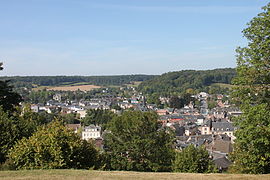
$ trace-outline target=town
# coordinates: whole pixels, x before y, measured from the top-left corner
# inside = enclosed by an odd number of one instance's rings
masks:
[[[98,148],[103,149],[103,134],[107,132],[102,125],[97,123],[93,124],[85,125],[84,120],[87,116],[91,115],[89,110],[99,110],[110,111],[117,114],[121,114],[121,112],[129,110],[146,112],[147,111],[153,111],[158,114],[161,127],[169,127],[175,134],[175,149],[181,150],[190,145],[195,145],[196,147],[204,145],[212,158],[216,166],[221,170],[227,170],[227,169],[231,163],[228,159],[228,154],[232,152],[233,148],[232,149],[235,138],[234,131],[238,128],[233,125],[232,118],[236,117],[242,114],[240,110],[236,106],[229,103],[227,95],[217,94],[209,94],[202,92],[190,96],[195,101],[191,101],[180,108],[164,107],[164,104],[170,105],[170,98],[166,97],[159,97],[160,102],[164,108],[160,108],[155,104],[148,104],[146,98],[133,87],[126,88],[131,94],[131,98],[119,97],[121,96],[112,97],[106,88],[102,90],[103,96],[94,96],[88,100],[81,99],[76,101],[63,102],[60,95],[66,92],[55,92],[51,99],[47,101],[45,105],[39,104],[31,104],[32,111],[36,112],[40,112],[44,111],[48,113],[57,112],[61,114],[76,114],[74,117],[78,119],[77,123],[67,123],[66,126],[79,134],[82,139],[89,141],[93,141]],[[213,100],[214,98],[215,106],[210,109],[208,106],[208,102]]]

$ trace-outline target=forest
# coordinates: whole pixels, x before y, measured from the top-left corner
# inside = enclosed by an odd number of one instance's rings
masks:
[[[30,89],[34,87],[43,86],[71,86],[75,84],[81,84],[79,85],[90,84],[102,86],[122,86],[130,83],[136,81],[143,82],[138,86],[138,91],[142,92],[145,94],[151,94],[155,93],[159,95],[163,95],[168,96],[174,94],[181,93],[185,93],[188,89],[190,90],[211,92],[211,91],[217,91],[221,93],[228,90],[228,88],[222,88],[215,83],[231,84],[232,78],[236,76],[236,72],[234,68],[222,68],[224,69],[204,70],[185,70],[172,72],[168,72],[161,75],[130,75],[108,76],[24,76],[0,77],[0,80],[9,80],[11,85],[16,89],[19,88],[26,88]]]
[[[22,87],[32,87],[33,85],[40,86],[52,86],[71,85],[77,83],[86,84],[90,84],[103,86],[116,85],[120,85],[127,84],[133,81],[142,81],[149,80],[156,76],[152,75],[116,75],[114,76],[24,76],[0,77],[0,80],[10,80],[12,84],[15,88]]]
[[[206,71],[198,70],[200,71],[192,70],[187,70],[171,72],[166,73],[149,80],[142,82],[139,87],[139,90],[146,94],[151,94],[156,93],[160,95],[167,96],[177,93],[185,93],[188,89],[191,90],[204,91],[208,92],[212,88],[214,88],[213,84],[218,83],[227,84],[231,84],[231,80],[236,76],[236,71],[232,68],[222,68],[224,69],[204,70]],[[209,89],[210,84],[213,86]]]

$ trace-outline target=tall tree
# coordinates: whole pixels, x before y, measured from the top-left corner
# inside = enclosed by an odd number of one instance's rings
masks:
[[[237,76],[234,81],[236,87],[233,92],[234,98],[241,106],[243,113],[241,117],[236,120],[236,125],[239,127],[236,133],[235,150],[231,157],[234,162],[234,167],[237,171],[245,173],[270,173],[270,150],[269,148],[270,140],[270,74],[270,3],[261,9],[264,11],[250,21],[247,28],[242,31],[248,42],[247,47],[239,48],[237,50]]]
[[[109,169],[114,170],[122,170],[145,171],[171,171],[171,163],[174,157],[174,154],[172,146],[172,137],[169,132],[164,129],[160,129],[160,126],[157,120],[157,116],[155,113],[149,112],[144,113],[137,111],[134,112],[128,111],[119,116],[114,118],[110,124],[109,129],[112,133],[108,133],[105,137],[105,150],[109,157]]]
[[[18,94],[14,92],[13,91],[12,86],[11,86],[7,83],[10,81],[0,81],[0,106],[2,106],[5,111],[9,110],[10,111],[14,110],[14,106],[18,105],[22,100],[22,97]],[[4,69],[2,68],[3,63],[0,63],[0,70]]]

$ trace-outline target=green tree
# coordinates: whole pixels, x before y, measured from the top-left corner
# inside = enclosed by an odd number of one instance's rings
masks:
[[[265,104],[261,104],[244,109],[244,113],[241,117],[237,119],[237,124],[239,127],[235,134],[236,138],[234,146],[234,150],[230,157],[234,162],[233,167],[230,169],[237,172],[246,173],[250,173],[254,174],[259,173],[270,173],[270,114],[269,107]]]
[[[14,106],[17,106],[22,101],[22,97],[18,94],[14,92],[13,91],[13,87],[8,84],[10,82],[6,80],[7,81],[0,81],[0,106],[2,106],[5,111],[11,111],[15,110]],[[0,63],[0,70],[4,69],[3,68],[2,65],[4,64]]]
[[[105,128],[107,123],[112,120],[115,115],[114,113],[108,110],[99,109],[95,110],[96,109],[90,109],[88,110],[86,115],[82,120],[83,125],[85,125],[87,126],[91,124],[97,125],[101,125],[104,129]]]
[[[216,107],[217,107],[217,102],[213,100],[209,100],[208,103],[208,107],[210,110]]]
[[[15,144],[16,140],[20,139],[20,132],[18,127],[19,125],[17,121],[18,120],[13,117],[10,117],[6,112],[5,113],[1,107],[0,110],[0,163],[4,162],[6,160],[6,156],[9,149]]]
[[[172,108],[176,109],[180,109],[180,108],[184,107],[185,103],[184,105],[185,102],[184,99],[180,98],[177,96],[172,96],[169,101],[169,106]]]
[[[105,150],[108,155],[108,169],[115,170],[122,170],[145,171],[171,171],[171,163],[174,157],[174,152],[172,146],[172,137],[169,131],[160,128],[160,125],[157,120],[157,115],[151,112],[147,112],[143,113],[138,111],[132,112],[133,111],[128,111],[119,116],[114,118],[109,126],[110,133],[105,136]]]
[[[68,168],[82,168],[87,169],[93,167],[97,158],[97,152],[93,146],[93,145],[85,141],[86,140],[81,140],[79,136],[64,126],[61,122],[57,120],[47,125],[40,127],[37,132],[28,138],[24,138],[17,142],[13,148],[9,152],[8,156],[14,164],[17,169],[45,169]]]
[[[173,165],[173,169],[175,172],[179,172],[198,173],[207,173],[214,172],[214,165],[211,158],[209,158],[209,155],[207,150],[203,147],[202,146],[197,148],[193,145],[189,145],[189,146],[181,151],[176,153],[176,157],[174,162]]]
[[[237,76],[234,81],[235,86],[233,94],[234,100],[238,101],[243,112],[242,116],[236,119],[236,124],[238,127],[236,134],[237,139],[235,140],[234,151],[231,157],[234,162],[234,167],[238,172],[245,173],[270,173],[270,151],[269,147],[270,141],[270,75],[270,29],[270,3],[268,5],[262,8],[263,12],[259,14],[248,23],[248,27],[243,32],[248,41],[247,47],[239,48],[237,50]]]
[[[78,116],[77,118],[78,114],[76,113],[71,113],[67,114],[62,114],[58,117],[61,119],[62,119],[64,123],[69,124],[78,124],[81,122],[78,120]]]
[[[19,108],[17,108],[16,112],[11,115],[6,112],[5,113],[1,107],[0,109],[0,163],[5,161],[7,153],[9,150],[16,142],[24,137],[28,137],[32,135],[36,130],[38,126],[42,124],[44,121],[43,117],[39,116],[37,113],[31,112],[31,110],[27,108],[26,107],[23,111]]]

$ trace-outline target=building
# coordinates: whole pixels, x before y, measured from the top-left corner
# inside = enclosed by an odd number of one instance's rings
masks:
[[[72,130],[76,133],[78,133],[78,131],[81,127],[81,124],[66,124],[66,127]]]
[[[201,134],[209,134],[222,135],[220,134],[228,135],[231,139],[232,141],[235,140],[234,132],[236,129],[231,122],[226,121],[222,121],[212,122],[212,120],[208,120],[206,124],[202,125],[201,130]]]
[[[91,139],[96,139],[101,137],[101,128],[100,126],[90,125],[91,126],[86,126],[83,128],[82,135],[82,139],[87,140],[87,141]]]

